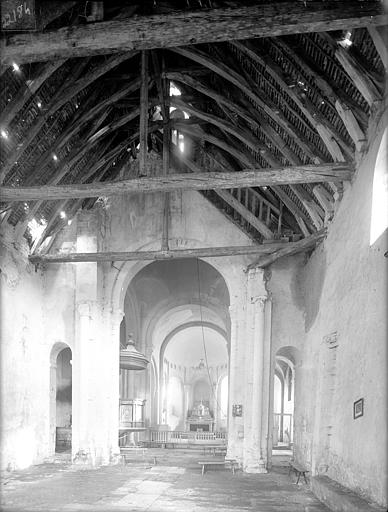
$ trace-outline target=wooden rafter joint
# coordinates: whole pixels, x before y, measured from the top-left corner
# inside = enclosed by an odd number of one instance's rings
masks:
[[[325,238],[327,233],[327,229],[325,228],[299,241],[292,243],[286,244],[278,250],[273,252],[270,254],[262,256],[258,261],[248,266],[247,269],[248,270],[252,268],[265,268],[279,259],[283,257],[292,255],[311,250],[315,248],[315,246]]]

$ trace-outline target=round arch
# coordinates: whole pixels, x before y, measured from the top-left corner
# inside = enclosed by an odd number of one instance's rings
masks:
[[[50,351],[49,358],[50,363],[49,368],[50,375],[49,376],[50,383],[49,394],[49,455],[54,455],[56,446],[56,434],[57,420],[56,416],[57,412],[57,363],[58,355],[65,349],[69,349],[71,352],[71,357],[73,357],[73,348],[68,344],[59,340],[53,344]],[[72,393],[74,393],[74,387]],[[72,401],[73,403],[73,396]]]
[[[207,328],[212,329],[218,333],[224,338],[227,348],[228,357],[229,357],[228,344],[228,337],[227,332],[216,324],[209,322],[197,320],[199,321],[195,321],[187,322],[174,328],[164,339],[161,345],[159,352],[159,394],[163,387],[163,368],[164,354],[169,342],[180,332],[186,329],[193,327],[197,327],[202,326]],[[161,417],[163,412],[160,410],[161,400],[159,395],[158,406],[159,410],[158,413]],[[195,380],[201,379],[201,377]]]
[[[135,263],[130,261],[122,262],[118,272],[114,278],[111,288],[110,297],[110,303],[112,308],[122,311],[124,311],[124,303],[126,292],[130,282],[142,269],[158,260],[152,261],[139,261]],[[229,300],[233,295],[232,285],[228,277],[226,269],[218,260],[220,258],[197,258],[214,268],[222,277],[228,290]],[[178,247],[187,248],[187,242],[193,247],[202,247],[202,242],[195,239],[170,239],[171,245],[175,245],[179,249]],[[137,250],[158,250],[160,247],[160,240],[157,240],[138,247]]]

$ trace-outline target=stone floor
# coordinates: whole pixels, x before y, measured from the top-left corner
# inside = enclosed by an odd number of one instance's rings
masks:
[[[197,461],[204,458],[201,452],[156,449],[143,455],[135,455],[128,464],[93,469],[82,469],[72,466],[67,455],[61,455],[56,461],[3,475],[1,490],[1,511],[48,511],[52,512],[67,511],[101,511],[196,512],[233,512],[244,511],[267,512],[321,512],[329,510],[314,497],[305,483],[295,484],[295,476],[289,477],[287,469],[280,458],[270,473],[257,475],[237,471],[235,475],[229,470],[222,468],[209,469],[203,477]],[[152,463],[155,455],[157,464]]]

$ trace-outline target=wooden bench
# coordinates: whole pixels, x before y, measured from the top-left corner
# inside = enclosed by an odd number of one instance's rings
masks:
[[[142,462],[146,462],[145,457],[148,451],[148,449],[141,446],[128,446],[120,448],[120,454],[125,464],[132,462],[136,462],[140,459],[135,455],[141,455],[142,459],[141,460]],[[155,456],[151,456],[153,465],[156,465],[157,463]]]
[[[157,463],[156,457],[154,456],[148,457],[150,458],[145,458],[144,456],[141,458],[137,457],[133,457],[132,454],[121,454],[121,456],[125,464],[132,463],[144,463],[156,465]]]
[[[310,471],[305,468],[296,462],[294,461],[290,461],[289,464],[289,470],[288,474],[290,475],[292,470],[295,474],[296,474],[297,478],[296,484],[298,484],[301,476],[303,476],[304,479],[306,484],[308,484],[307,477],[306,479],[306,474]]]
[[[198,464],[202,466],[202,477],[209,466],[221,466],[231,468],[233,475],[235,474],[235,470],[237,466],[237,461],[231,459],[225,460],[213,460],[215,459],[211,460],[198,461]]]
[[[228,448],[224,445],[220,444],[216,445],[217,444],[213,444],[211,445],[204,445],[203,448],[204,455],[206,455],[207,451],[208,451],[213,454],[214,457],[218,451],[221,455],[226,455],[227,449]]]

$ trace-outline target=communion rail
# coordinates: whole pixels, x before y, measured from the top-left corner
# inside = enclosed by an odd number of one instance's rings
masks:
[[[163,444],[169,443],[178,444],[200,444],[209,442],[212,443],[218,443],[222,444],[226,442],[227,436],[226,432],[213,432],[183,431],[161,431],[151,430],[149,439],[151,443],[158,444],[158,443]]]

